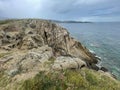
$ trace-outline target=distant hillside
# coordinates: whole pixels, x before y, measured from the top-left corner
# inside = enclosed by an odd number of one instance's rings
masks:
[[[57,23],[91,23],[93,22],[83,21],[66,21],[54,20],[49,20]]]
[[[9,19],[7,17],[0,16],[0,20],[2,20]]]

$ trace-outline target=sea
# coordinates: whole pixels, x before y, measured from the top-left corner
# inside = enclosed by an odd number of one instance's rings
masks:
[[[71,36],[77,39],[78,40],[91,51],[95,53],[95,54],[101,58],[100,65],[107,68],[109,71],[115,75],[116,75],[116,76],[120,81],[120,22],[94,22],[92,23],[58,23],[61,25],[69,31]]]

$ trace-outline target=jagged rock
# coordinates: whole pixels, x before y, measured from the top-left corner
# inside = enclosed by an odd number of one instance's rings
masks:
[[[98,65],[93,64],[92,65],[91,63],[90,68],[97,71],[101,69],[97,66]]]
[[[66,56],[73,56],[81,59],[88,62],[89,63],[97,63],[97,59],[89,50],[85,48],[87,47],[82,46],[81,43],[71,37],[70,36],[66,29],[56,24],[46,20],[25,19],[27,20],[16,20],[9,24],[5,26],[1,26],[2,31],[0,35],[2,34],[1,41],[0,39],[1,46],[4,46],[10,50],[9,48],[29,49],[31,49],[39,47],[46,45],[47,45],[52,48],[53,52],[56,57],[59,56],[63,55]]]
[[[99,69],[105,72],[108,72],[108,69],[104,67],[102,67]]]
[[[49,46],[47,45],[37,48],[34,48],[30,50],[22,52],[17,51],[10,55],[5,55],[4,57],[0,58],[0,64],[2,64],[0,68],[1,68],[1,67],[7,71],[8,75],[12,76],[17,75],[18,71],[20,73],[35,72],[38,72],[42,70],[45,70],[46,68],[45,66],[44,68],[44,63],[49,60],[49,57],[50,59],[53,55],[52,49],[51,47],[47,47]]]
[[[46,20],[39,20],[31,19],[27,19],[25,20],[14,20],[10,23],[3,25],[5,24],[0,25],[0,50],[4,50],[12,53],[11,56],[14,57],[10,60],[6,60],[8,59],[4,60],[9,62],[7,62],[2,64],[2,66],[4,69],[12,72],[12,69],[14,72],[14,66],[21,68],[21,72],[27,72],[31,71],[31,72],[35,71],[39,72],[41,68],[44,68],[45,70],[45,67],[43,67],[45,62],[49,60],[49,58],[54,57],[56,59],[53,65],[52,66],[53,69],[68,69],[66,68],[73,69],[78,69],[85,66],[89,67],[94,66],[97,62],[98,61],[96,57],[85,47],[79,42],[70,36],[69,32],[64,28],[63,28],[57,24],[51,22]]]
[[[3,56],[5,57],[0,58],[0,62],[4,63],[9,62],[9,60],[13,59],[13,56],[7,55],[8,56]]]
[[[44,62],[49,61],[47,60],[53,56],[52,49],[50,47],[46,46],[42,46],[42,47],[35,49],[30,50],[29,52],[22,56],[21,60],[19,60],[21,61],[17,63],[21,66],[22,71],[23,70],[28,70],[28,71],[32,69],[40,70],[39,69],[41,64],[42,65]]]
[[[61,57],[57,57],[52,67],[52,69],[56,70],[67,69],[80,69],[81,67],[85,67],[86,65],[86,63],[82,60],[78,58],[69,57],[59,56]]]

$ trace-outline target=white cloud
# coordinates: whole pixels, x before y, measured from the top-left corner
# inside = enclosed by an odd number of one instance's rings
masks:
[[[43,0],[23,0],[27,2],[26,3],[36,10],[38,10],[42,8],[42,6]]]
[[[81,4],[90,5],[101,3],[107,1],[105,0],[77,0],[75,4],[77,5]]]
[[[103,21],[102,17],[103,18],[106,20],[112,20],[110,19],[120,20],[120,18],[117,16],[116,15],[120,15],[120,0],[0,0],[0,16],[12,18],[43,18],[50,19],[67,20],[73,20],[78,18],[81,17],[80,19],[82,19],[84,21],[91,20],[96,21],[94,20],[99,20],[100,17]],[[109,14],[111,17],[106,17],[108,16]],[[113,18],[110,18],[113,17],[111,15],[112,15],[114,15]]]
[[[22,18],[27,17],[37,17],[38,15],[38,13],[41,8],[41,2],[44,0],[13,0],[9,1],[5,0],[7,1],[0,1],[0,11],[4,11],[4,15],[8,17],[15,18],[21,18],[24,17]]]

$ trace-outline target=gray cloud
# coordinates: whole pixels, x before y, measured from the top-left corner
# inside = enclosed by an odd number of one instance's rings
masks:
[[[96,20],[103,21],[120,21],[120,0],[0,0],[0,17],[18,18],[41,18],[50,19],[67,20],[83,20],[98,21]]]

